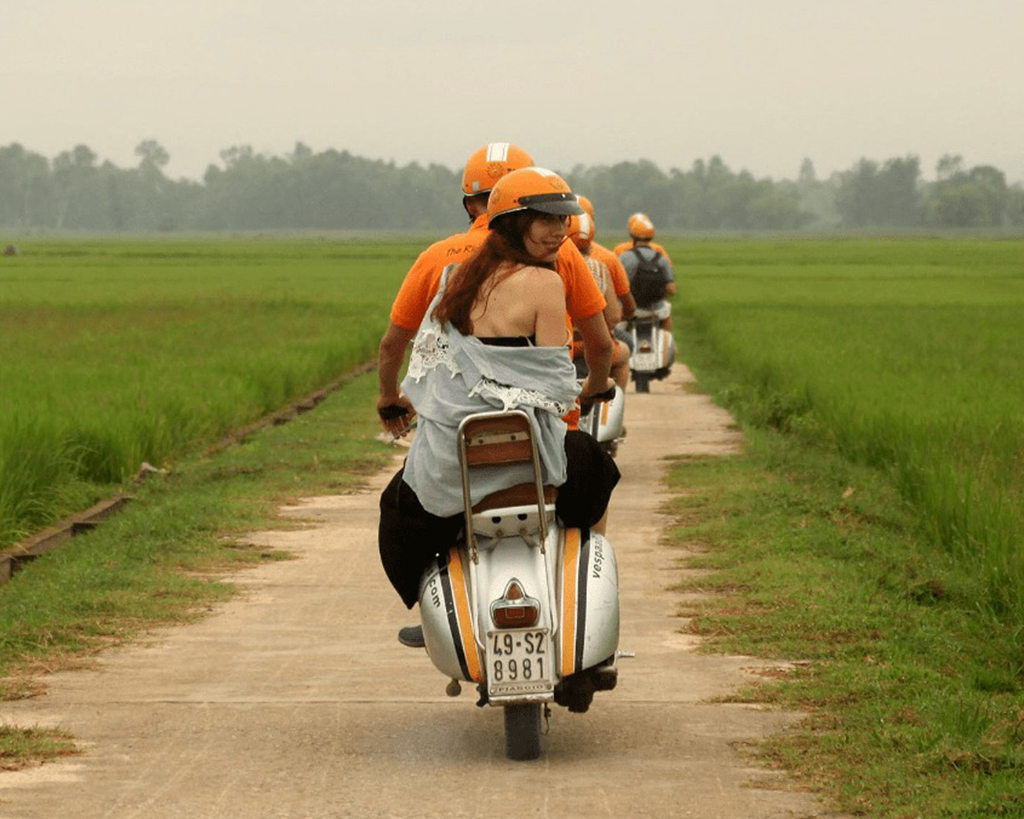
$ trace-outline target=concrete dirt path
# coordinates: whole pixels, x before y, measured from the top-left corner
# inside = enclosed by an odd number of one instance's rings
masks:
[[[198,623],[158,631],[143,643],[107,653],[94,670],[59,673],[48,678],[48,694],[37,699],[0,704],[0,721],[23,725],[59,725],[71,730],[85,750],[80,757],[0,776],[0,817],[7,819],[130,819],[326,817],[693,817],[723,819],[825,816],[814,797],[788,788],[782,776],[752,766],[735,747],[783,729],[797,717],[753,706],[712,702],[742,686],[764,662],[742,657],[698,655],[676,612],[681,597],[667,589],[683,575],[686,552],[662,545],[665,455],[733,453],[742,443],[727,414],[687,388],[693,377],[681,365],[669,381],[653,384],[650,395],[627,395],[628,436],[617,457],[624,478],[614,496],[608,533],[618,558],[622,599],[621,647],[638,653],[635,660],[622,660],[618,689],[598,694],[589,713],[579,716],[555,707],[541,760],[514,764],[504,758],[502,713],[474,707],[475,693],[468,684],[457,700],[444,696],[445,683],[422,651],[400,647],[394,636],[399,626],[415,621],[386,583],[376,551],[377,496],[391,473],[380,474],[363,493],[310,499],[284,512],[312,524],[300,530],[259,533],[254,541],[294,552],[301,559],[262,565],[233,577],[244,593]]]

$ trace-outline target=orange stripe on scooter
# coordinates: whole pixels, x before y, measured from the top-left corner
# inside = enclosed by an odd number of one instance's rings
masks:
[[[608,415],[610,407],[611,402],[607,401],[602,403],[601,418],[601,424],[608,424]]]
[[[580,529],[566,529],[563,565],[563,572],[561,662],[562,675],[566,676],[575,672],[574,652],[576,640],[576,616],[578,564],[580,545]]]
[[[461,560],[458,549],[453,547],[448,567],[451,578],[453,596],[457,612],[460,632],[468,671],[471,679],[476,682],[482,681],[477,648],[474,637],[472,621]]]

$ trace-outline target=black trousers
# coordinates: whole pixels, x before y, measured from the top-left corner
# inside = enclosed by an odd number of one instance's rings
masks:
[[[422,574],[438,554],[445,554],[456,542],[464,524],[464,515],[440,517],[425,511],[411,488],[403,480],[404,468],[396,474],[382,494],[380,500],[379,545],[380,558],[387,577],[409,610],[418,602],[419,585]],[[575,429],[566,433],[567,481],[559,488],[555,512],[565,526],[571,528],[590,528],[604,516],[612,491],[621,476],[613,459],[602,450],[594,437]]]

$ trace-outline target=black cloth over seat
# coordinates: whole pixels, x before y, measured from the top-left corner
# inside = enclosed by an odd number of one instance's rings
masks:
[[[463,514],[444,517],[433,515],[424,509],[412,489],[403,480],[403,470],[399,470],[382,493],[380,500],[379,553],[387,577],[409,610],[418,603],[419,585],[423,573],[438,554],[445,554],[456,543],[464,524]],[[601,449],[594,437],[575,429],[566,433],[567,481],[559,488],[555,512],[566,527],[588,529],[598,522],[604,514],[612,492],[621,475],[613,459]]]

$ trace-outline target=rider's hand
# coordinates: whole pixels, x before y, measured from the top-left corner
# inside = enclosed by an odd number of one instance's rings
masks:
[[[581,400],[589,398],[614,389],[616,385],[614,380],[607,376],[603,381],[594,382],[592,378],[588,377],[582,387],[580,398]]]
[[[387,397],[383,396],[378,398],[376,406],[380,420],[386,431],[396,437],[404,437],[407,433],[415,413],[412,405],[406,396],[400,395],[396,397]],[[392,406],[399,406],[407,409],[407,414],[394,418],[385,419],[380,417],[379,413],[383,408]]]

